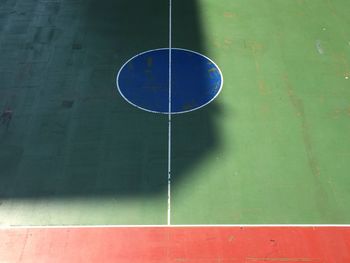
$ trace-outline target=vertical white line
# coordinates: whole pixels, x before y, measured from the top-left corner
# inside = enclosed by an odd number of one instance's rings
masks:
[[[172,89],[171,85],[172,71],[172,0],[169,0],[169,84],[168,88],[169,86],[168,109],[168,199],[167,220],[167,225],[171,225],[171,146],[172,140],[171,140],[172,118],[172,113],[171,115],[172,107]]]

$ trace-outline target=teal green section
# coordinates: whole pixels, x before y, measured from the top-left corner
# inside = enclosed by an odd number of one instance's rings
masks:
[[[4,0],[0,4],[0,110],[10,107],[13,112],[13,117],[8,127],[4,124],[0,126],[0,225],[142,224],[167,224],[167,148],[168,136],[166,116],[146,113],[127,104],[118,93],[115,84],[117,72],[127,59],[142,51],[168,45],[168,3],[161,1],[139,3],[136,10],[134,3],[125,1],[66,1]]]
[[[212,106],[200,111],[175,117],[173,137],[175,151],[173,155],[174,181],[177,175],[176,171],[189,160],[202,156],[186,173],[183,180],[173,186],[172,205],[173,224],[180,224],[323,224],[350,223],[350,181],[349,177],[350,137],[350,46],[349,21],[350,2],[345,0],[331,0],[309,1],[297,0],[273,1],[226,1],[200,0],[199,5],[203,35],[203,44],[200,51],[215,61],[222,70],[224,77],[223,91]],[[173,46],[192,47],[194,43],[178,36],[184,32],[176,32]],[[187,126],[195,126],[199,129],[192,133],[186,131]],[[180,23],[176,17],[174,23]]]

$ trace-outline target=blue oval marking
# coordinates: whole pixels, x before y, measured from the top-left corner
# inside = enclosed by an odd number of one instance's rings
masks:
[[[141,109],[152,112],[169,114],[169,48],[163,48],[144,52],[133,57],[124,64],[118,73],[117,78],[117,87],[123,98],[133,105]],[[192,111],[200,108],[206,105],[215,99],[222,89],[223,83],[222,73],[217,65],[207,57],[199,53],[185,49],[173,48],[172,53],[171,106],[171,113],[174,114]]]

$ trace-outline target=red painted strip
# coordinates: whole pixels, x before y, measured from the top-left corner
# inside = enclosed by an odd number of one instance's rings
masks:
[[[70,262],[93,262],[134,263],[138,262],[151,263],[198,263],[220,262],[224,263],[239,262],[256,263],[261,262],[309,262],[342,263],[350,262],[350,228],[336,228],[328,227],[324,228],[264,227],[207,227],[193,228],[189,227],[181,228],[138,228],[107,228],[19,229],[0,229],[0,262],[10,263],[15,262],[22,263],[33,262],[38,263],[45,262],[57,262],[61,263]]]

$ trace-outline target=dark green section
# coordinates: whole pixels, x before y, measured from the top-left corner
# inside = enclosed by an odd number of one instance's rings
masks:
[[[258,223],[263,224],[350,223],[350,181],[349,177],[350,137],[350,36],[348,28],[349,22],[350,2],[345,0],[331,0],[309,1],[300,0],[244,1],[224,1],[202,0],[198,2],[203,36],[203,42],[198,51],[203,52],[217,63],[223,72],[225,82],[222,92],[214,103],[206,108],[190,114],[175,117],[173,135],[174,146],[173,161],[173,181],[177,180],[177,170],[185,166],[190,167],[173,188],[172,205],[173,224],[211,224]],[[191,31],[175,31],[174,46],[196,49],[195,42],[189,36]],[[185,13],[174,18],[174,24],[182,24],[182,18],[192,14]],[[185,3],[174,1],[175,10]],[[191,167],[186,164],[197,160]]]
[[[0,4],[0,110],[8,106],[15,112],[8,128],[0,125],[0,224],[165,224],[167,219],[167,120],[166,116],[146,113],[131,106],[122,99],[115,88],[116,73],[125,61],[139,52],[168,45],[168,5],[166,1],[142,1],[136,5],[133,1],[103,0],[69,1],[4,0]]]

